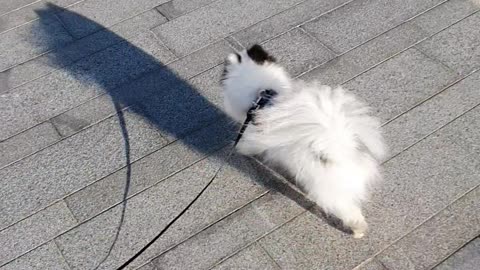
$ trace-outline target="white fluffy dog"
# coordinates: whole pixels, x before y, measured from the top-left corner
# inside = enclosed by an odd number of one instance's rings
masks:
[[[247,127],[236,149],[245,155],[261,155],[266,161],[286,169],[311,198],[327,213],[333,214],[352,230],[356,238],[362,237],[367,229],[367,224],[361,210],[361,202],[366,199],[369,184],[380,178],[379,162],[386,153],[378,121],[369,115],[369,108],[352,95],[339,87],[334,89],[314,83],[306,83],[292,79],[260,45],[254,45],[249,50],[229,55],[225,67],[223,81],[225,110],[229,116],[240,123],[244,122],[248,111],[258,98],[261,92],[268,89],[275,91],[277,95],[270,100],[269,104],[255,112],[254,119]]]

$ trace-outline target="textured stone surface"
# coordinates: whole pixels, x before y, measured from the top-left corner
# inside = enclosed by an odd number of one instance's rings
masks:
[[[63,141],[37,153],[0,171],[0,179],[9,185],[0,185],[0,227],[2,228],[14,222],[31,214],[35,211],[46,206],[51,202],[64,196],[98,179],[111,173],[125,165],[126,157],[125,147],[128,139],[129,145],[128,158],[133,161],[163,146],[166,142],[154,127],[134,114],[125,114],[125,120],[128,137],[124,136],[121,126],[116,118],[111,119],[75,135]]]
[[[0,154],[2,158],[0,160],[0,168],[10,163],[22,158],[51,144],[60,139],[60,136],[57,132],[52,124],[48,122],[43,123],[15,136],[0,143]]]
[[[167,17],[170,20],[174,19],[191,11],[207,5],[215,1],[213,0],[172,0],[158,6],[156,9],[163,15]]]
[[[237,254],[223,262],[217,266],[212,269],[219,270],[236,269],[269,270],[273,270],[280,269],[270,257],[265,252],[258,244],[254,244],[241,251]]]
[[[417,46],[420,50],[433,57],[438,59],[450,67],[462,74],[466,74],[480,66],[480,30],[478,26],[480,23],[480,13],[476,13],[439,34],[434,36],[430,39],[422,43]]]
[[[455,202],[416,229],[411,233],[394,244],[376,257],[389,269],[430,269],[464,244],[477,236],[480,232],[478,225],[480,222],[480,215],[477,210],[480,206],[480,186]],[[477,249],[477,256],[480,255]],[[464,269],[459,266],[457,269]],[[426,245],[430,248],[425,249]]]
[[[101,268],[110,269],[125,260],[148,241],[193,198],[213,175],[225,157],[225,151],[220,154],[202,161],[190,167],[159,183],[127,201],[124,222],[116,244],[109,258]],[[203,196],[196,203],[150,250],[159,253],[174,244],[196,232],[263,193],[267,184],[272,181],[270,175],[251,166],[251,161],[241,158],[234,158],[230,164],[226,166]],[[70,265],[75,269],[81,269],[90,268],[101,260],[105,255],[114,238],[121,214],[123,205],[119,205],[58,238],[57,241]],[[85,252],[87,246],[95,247]]]
[[[366,204],[365,213],[370,226],[367,236],[359,240],[336,230],[314,215],[308,212],[258,241],[282,268],[293,269],[316,269],[328,266],[332,269],[340,269],[353,268],[400,237],[406,234],[469,190],[479,184],[478,177],[480,173],[478,169],[479,161],[475,158],[480,149],[474,142],[479,137],[478,128],[472,129],[477,123],[480,109],[471,111],[441,130],[384,165],[384,182],[375,188],[370,202]],[[475,222],[466,220],[466,226],[459,226],[458,230],[475,228]],[[477,218],[468,208],[465,212],[459,210],[457,214]],[[416,254],[420,257],[428,251]]]
[[[72,6],[67,11],[59,13],[58,16],[63,22],[66,28],[77,38],[83,37],[99,30],[103,27],[108,27],[123,20],[136,16],[160,4],[167,2],[167,0],[141,0],[133,2],[128,0],[86,0]],[[85,17],[95,20],[90,23],[85,22]]]
[[[434,269],[437,270],[475,270],[480,264],[480,238],[476,238],[476,239],[469,243],[463,247]]]
[[[0,96],[0,100],[3,104],[0,108],[1,118],[6,124],[0,132],[0,138],[5,138],[13,135],[20,131],[56,115],[101,93],[108,92],[114,97],[113,90],[119,85],[135,78],[146,72],[159,67],[165,62],[172,60],[174,56],[150,33],[146,33],[137,37],[130,42],[123,42],[82,60],[60,71],[8,92]],[[63,58],[55,59],[57,66],[62,66]],[[124,102],[119,97],[116,102]]]
[[[289,9],[275,15],[267,19],[234,34],[233,37],[244,46],[247,47],[256,43],[260,43],[266,40],[289,30],[294,27],[303,23],[308,20],[324,14],[351,1],[346,0],[322,1],[313,0],[303,1],[299,4]]]
[[[226,54],[257,42],[264,44],[294,76],[310,70],[302,79],[319,79],[328,84],[341,84],[372,105],[374,114],[381,117],[392,156],[383,166],[384,181],[375,186],[364,210],[370,228],[364,239],[357,240],[337,229],[295,189],[274,177],[275,173],[249,159],[235,155],[206,192],[165,234],[130,265],[127,269],[210,269],[214,267],[232,269],[387,269],[386,264],[400,258],[394,267],[419,265],[424,268],[437,265],[475,236],[476,202],[466,192],[479,185],[480,125],[479,74],[464,75],[477,68],[477,21],[480,4],[477,0],[337,0],[329,1],[297,0],[268,1],[156,0],[126,1],[83,0],[64,10],[58,7],[70,4],[73,0],[38,1],[26,6],[27,0],[5,0],[0,8],[0,139],[4,165],[11,159],[20,160],[0,169],[0,232],[6,263],[1,269],[95,269],[115,269],[154,237],[199,191],[225,160],[238,127],[223,113],[222,92],[219,82]],[[389,262],[372,257],[385,249],[392,255]],[[60,11],[61,22],[53,14]]]
[[[407,20],[408,19],[442,2],[441,0],[426,0],[422,1],[412,0],[362,0],[360,1],[355,1],[313,21],[308,23],[304,27],[306,30],[314,35],[321,41],[338,53],[344,52]]]
[[[47,51],[64,45],[72,41],[73,39],[67,31],[63,28],[61,23],[55,18],[47,16],[40,19],[21,26],[11,31],[5,32],[0,34],[0,70],[2,71],[15,65],[23,62],[31,58],[39,55]]]
[[[293,76],[312,68],[334,57],[334,54],[313,38],[300,29],[295,29],[271,40],[264,44],[265,49],[275,56],[279,64],[283,65],[289,73]]]
[[[53,241],[45,244],[31,251],[25,255],[3,266],[0,266],[0,269],[5,270],[16,270],[20,269],[25,270],[48,269],[63,270],[70,270],[70,268],[63,258],[59,250]]]
[[[371,105],[378,116],[384,121],[388,120],[439,91],[450,83],[456,78],[456,74],[438,63],[428,58],[414,49],[410,49],[375,68],[366,72],[343,85],[346,89],[350,90]]]
[[[230,253],[272,229],[277,225],[287,220],[297,214],[303,209],[288,199],[280,195],[267,195],[235,214],[209,228],[205,231],[197,235],[193,238],[155,259],[154,264],[165,269],[187,269],[193,267],[200,269],[206,269],[220,260]],[[190,254],[195,254],[195,256],[190,256]]]
[[[480,103],[480,92],[477,87],[480,83],[480,73],[477,72],[447,89],[441,93],[417,107],[399,117],[385,126],[384,131],[385,138],[389,147],[389,155],[392,156],[401,152],[402,150],[428,135],[474,106]]]
[[[76,221],[63,201],[61,201],[18,223],[17,223],[0,232],[0,243],[3,243],[0,247],[0,266],[12,260],[26,252],[50,240],[54,237],[70,228],[77,223]]]
[[[91,35],[68,44],[44,55],[39,56],[22,64],[8,70],[8,82],[5,86],[6,89],[17,87],[22,84],[45,75],[72,64],[77,61],[92,54],[100,51],[108,47],[120,42],[124,39],[131,39],[136,36],[145,33],[150,28],[165,22],[167,20],[153,9],[138,16],[128,19],[117,24],[108,29],[103,30]],[[60,63],[55,59],[62,59]]]
[[[226,1],[217,1],[212,4],[196,10],[177,19],[166,23],[157,27],[153,30],[166,44],[170,48],[179,55],[184,55],[189,53],[219,39],[227,36],[231,33],[242,29],[290,7],[298,1],[292,0],[283,0],[272,3],[271,1],[261,0],[252,2],[244,0],[240,1],[234,0],[228,0]]]
[[[44,1],[46,0],[35,1],[31,0],[31,4],[13,10],[6,14],[0,17],[0,32],[2,32],[37,19],[38,19],[38,14],[34,11],[47,8],[49,3],[57,5],[59,7],[65,7],[79,1],[77,0],[52,0]],[[60,8],[51,11],[51,14],[46,14],[42,16],[49,16],[53,17],[56,12],[60,11]],[[15,2],[24,2],[18,0]],[[4,4],[2,1],[2,5]]]

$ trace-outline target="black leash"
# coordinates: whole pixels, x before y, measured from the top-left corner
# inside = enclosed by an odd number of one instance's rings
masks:
[[[133,256],[118,268],[117,270],[122,270],[127,266],[145,251],[149,247],[157,240],[190,208],[203,194],[212,183],[222,169],[224,165],[228,162],[232,155],[236,146],[240,140],[243,134],[249,123],[253,121],[254,119],[255,112],[269,104],[272,98],[277,95],[276,91],[270,89],[262,90],[257,100],[247,112],[247,116],[241,128],[227,157],[225,162],[222,164],[209,181],[203,188],[187,206],[173,219],[146,245]]]

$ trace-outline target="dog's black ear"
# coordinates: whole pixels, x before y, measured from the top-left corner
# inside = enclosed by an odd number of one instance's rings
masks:
[[[249,49],[247,51],[248,56],[254,61],[259,64],[262,64],[267,61],[270,62],[276,62],[276,59],[263,49],[264,48],[257,44],[255,44]]]

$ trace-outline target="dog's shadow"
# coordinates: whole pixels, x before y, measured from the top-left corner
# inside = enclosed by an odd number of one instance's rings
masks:
[[[98,67],[91,63],[87,66],[74,64],[58,50],[54,50],[48,53],[50,63],[58,69],[62,69],[70,73],[76,79],[89,84],[95,84],[110,96],[115,108],[124,140],[126,167],[125,189],[123,196],[123,211],[120,221],[119,230],[122,224],[131,180],[130,144],[129,133],[125,123],[124,108],[128,106],[130,111],[142,117],[162,132],[175,139],[180,140],[190,148],[205,155],[216,155],[219,159],[224,156],[218,152],[212,151],[212,145],[204,140],[197,140],[187,139],[186,135],[208,125],[225,125],[221,128],[211,128],[207,137],[213,139],[222,137],[222,132],[228,131],[230,143],[235,135],[236,127],[226,115],[188,83],[177,75],[157,59],[116,34],[102,27],[93,21],[77,13],[64,9],[52,4],[48,4],[46,9],[36,11],[39,16],[39,27],[48,26],[42,20],[49,21],[53,12],[61,12],[63,17],[70,17],[78,28],[103,29],[103,38],[116,40],[118,44],[123,44],[123,49],[106,62],[99,61]],[[338,228],[338,222],[334,222],[324,214],[299,192],[281,180],[274,177],[276,181],[261,181],[264,179],[255,179],[267,188],[280,193],[295,201],[300,205]],[[51,40],[54,48],[56,32],[48,27],[43,27],[33,34],[44,41]],[[260,170],[265,169],[250,158],[254,166]],[[230,165],[240,169],[236,162],[224,160]],[[140,69],[146,66],[144,73],[140,74],[138,63],[142,63]],[[112,85],[113,80],[118,84],[118,80],[125,80],[119,85]]]

